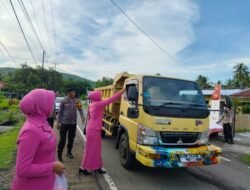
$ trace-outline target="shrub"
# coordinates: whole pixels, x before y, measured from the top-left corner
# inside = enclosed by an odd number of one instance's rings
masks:
[[[243,105],[242,108],[242,113],[249,114],[250,112],[250,105]]]
[[[0,122],[6,121],[10,121],[13,124],[17,123],[19,120],[21,116],[20,111],[18,106],[19,102],[17,99],[8,99],[1,96],[1,93],[0,96]]]
[[[8,101],[7,99],[2,99],[0,102],[0,110],[4,110],[8,109],[9,106]]]
[[[87,100],[87,95],[83,94],[80,96],[81,101],[82,100]]]

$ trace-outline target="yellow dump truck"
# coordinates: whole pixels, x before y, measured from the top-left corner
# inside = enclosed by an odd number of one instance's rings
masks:
[[[136,75],[125,73],[121,73],[116,76],[112,85],[94,89],[102,91],[102,99],[110,97],[125,86],[126,91],[121,99],[106,107],[103,122],[103,128],[107,136],[117,136],[116,144],[116,148],[119,149],[121,165],[128,169],[132,168],[136,159],[145,166],[154,167],[185,167],[210,165],[219,163],[219,156],[221,153],[221,148],[208,144],[209,132],[209,112],[203,95],[199,86],[196,82],[185,80],[158,76]]]

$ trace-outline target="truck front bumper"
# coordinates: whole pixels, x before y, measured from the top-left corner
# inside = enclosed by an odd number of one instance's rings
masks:
[[[168,148],[157,146],[151,146],[137,145],[136,158],[141,163],[146,166],[153,167],[164,167],[168,168],[183,167],[202,166],[216,164],[220,162],[219,154],[220,155],[221,154],[221,150],[220,148],[213,145],[206,145],[197,147],[187,148]]]

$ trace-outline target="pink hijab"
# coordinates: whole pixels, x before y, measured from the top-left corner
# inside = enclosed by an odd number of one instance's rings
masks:
[[[28,119],[34,120],[45,121],[49,115],[50,115],[53,110],[54,106],[55,93],[53,91],[42,89],[36,89],[31,91],[26,95],[24,96],[19,105],[20,108],[22,112],[26,115],[27,115]]]
[[[101,92],[99,91],[93,91],[89,92],[88,96],[89,100],[91,100],[93,102],[97,101],[101,101],[102,100],[101,96]]]

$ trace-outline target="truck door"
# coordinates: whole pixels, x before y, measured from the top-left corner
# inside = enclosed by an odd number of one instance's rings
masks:
[[[137,106],[138,102],[139,86],[138,88],[139,83],[137,79],[132,79],[125,81],[125,82],[127,94],[127,97],[122,98],[121,107],[120,113],[121,112],[119,120],[122,127],[124,127],[126,131],[128,136],[130,149],[135,152],[136,151],[137,137],[137,130],[138,120],[139,114]],[[133,95],[134,93],[134,97],[129,97],[129,96],[131,93],[131,91]],[[133,116],[131,118],[131,112]],[[137,96],[135,96],[136,92],[137,94]],[[133,113],[133,112],[137,112],[138,113]]]

